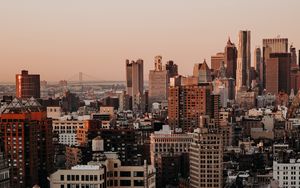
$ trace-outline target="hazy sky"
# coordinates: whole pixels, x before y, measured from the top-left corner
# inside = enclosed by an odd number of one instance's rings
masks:
[[[228,36],[232,38],[233,43],[237,43],[238,30],[251,29],[251,48],[261,44],[262,39],[279,36],[286,37],[298,48],[300,47],[300,0],[294,0],[161,0],[75,0],[50,0],[46,1],[34,0],[19,1],[15,0],[0,0],[0,59],[1,67],[0,82],[7,81],[14,81],[16,73],[23,69],[28,69],[30,73],[41,73],[41,80],[55,81],[72,78],[77,72],[82,72],[102,80],[125,80],[125,59],[132,59],[143,58],[145,66],[144,73],[148,79],[148,71],[153,68],[153,60],[155,55],[162,55],[164,62],[171,59],[179,65],[179,72],[184,75],[192,74],[193,63],[201,63],[205,57],[210,64],[210,56],[224,49]]]

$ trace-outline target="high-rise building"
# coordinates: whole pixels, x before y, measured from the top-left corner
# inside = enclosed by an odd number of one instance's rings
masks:
[[[143,60],[141,59],[136,60],[138,61],[133,61],[130,63],[129,64],[129,60],[126,60],[126,68],[127,86],[127,93],[131,96],[137,95],[139,93],[143,93],[144,86],[143,69]]]
[[[214,69],[212,70],[217,71],[219,68],[221,64],[221,62],[224,62],[224,53],[222,52],[218,52],[220,53],[215,54],[217,55],[211,56],[211,69]]]
[[[201,84],[206,84],[211,82],[212,81],[211,72],[205,60],[204,61],[201,65],[198,71],[198,83]]]
[[[254,55],[254,67],[256,72],[257,80],[260,80],[261,79],[260,72],[261,64],[262,60],[261,51],[260,47],[256,47],[258,48],[255,48]]]
[[[227,78],[231,78],[236,79],[237,60],[237,50],[234,43],[231,42],[229,38],[225,47],[224,54],[224,62],[226,69],[226,76]]]
[[[149,93],[150,109],[152,105],[152,103],[156,102],[163,103],[163,102],[166,103],[168,95],[169,77],[168,72],[167,70],[163,70],[162,63],[162,57],[160,56],[156,56],[155,59],[155,68],[154,70],[150,70],[149,75]]]
[[[288,39],[286,38],[271,38],[269,39],[263,39],[263,49],[262,53],[263,57],[263,76],[262,74],[263,80],[263,88],[266,88],[266,60],[270,58],[270,54],[273,53],[288,53]]]
[[[31,187],[36,184],[47,186],[47,175],[53,172],[53,155],[54,157],[52,141],[52,120],[48,119],[46,112],[38,102],[34,98],[23,100],[21,100],[14,98],[11,103],[6,105],[3,109],[0,120],[0,139],[3,140],[5,146],[4,151],[7,157],[10,168],[11,186],[20,188],[27,187]]]
[[[126,59],[126,75],[127,87],[127,91],[128,95],[132,97],[132,107],[136,112],[136,110],[140,110],[142,108],[141,106],[143,95],[144,86],[143,61],[142,59],[138,59],[137,61],[132,61],[130,64],[128,59],[127,61]]]
[[[183,78],[184,81],[182,82],[190,83],[185,85],[192,85],[192,83],[196,85],[199,84],[206,84],[212,81],[211,71],[206,62],[206,60],[205,59],[203,63],[200,63],[194,64],[193,72],[193,76],[191,77]]]
[[[190,188],[207,187],[219,188],[223,187],[223,145],[222,134],[216,132],[204,127],[199,127],[201,128],[195,129],[194,134],[193,141],[190,146],[189,159],[190,157]]]
[[[287,93],[291,92],[290,91],[290,79],[291,59],[291,54],[289,53],[271,53],[269,58],[266,61],[266,90],[271,93],[276,94],[281,91]]]
[[[236,81],[236,85],[237,91],[242,90],[240,89],[246,88],[246,89],[251,87],[250,73],[251,61],[251,54],[250,49],[251,51],[250,36],[250,31],[240,31],[239,34],[238,53],[237,64]]]
[[[298,68],[297,61],[297,55],[296,48],[291,45],[290,47],[291,61],[291,68]]]
[[[208,113],[209,108],[210,104],[210,98],[211,86],[185,85],[172,85],[169,87],[168,108],[168,114],[169,120],[168,118],[169,125],[173,128],[181,128],[185,131],[191,131],[198,126],[199,118],[200,115],[204,115]]]
[[[16,97],[21,98],[29,98],[33,97],[36,98],[40,98],[40,75],[36,74],[28,74],[28,71],[26,70],[22,70],[21,74],[17,74],[16,77]]]
[[[167,62],[165,66],[165,69],[168,71],[169,77],[174,77],[178,75],[178,68],[177,64],[173,64],[175,63],[171,60]]]

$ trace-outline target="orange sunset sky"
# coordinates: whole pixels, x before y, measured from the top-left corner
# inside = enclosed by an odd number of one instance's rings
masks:
[[[229,35],[235,44],[239,30],[251,30],[251,44],[252,48],[261,44],[263,38],[284,37],[288,37],[290,42],[298,49],[300,48],[300,0],[161,0],[111,0],[107,1],[101,0],[51,0],[47,1],[33,0],[20,1],[12,0],[0,0],[0,57],[1,67],[0,82],[14,82],[15,74],[26,68],[31,73],[40,73],[42,80],[53,81],[68,79],[78,72],[82,72],[101,80],[125,80],[125,59],[135,60],[139,58],[144,59],[144,73],[147,81],[149,71],[153,66],[154,55],[162,55],[164,62],[171,59],[179,65],[179,72],[184,75],[192,74],[193,63],[201,63],[205,57],[210,64],[210,56],[225,49],[224,48]]]

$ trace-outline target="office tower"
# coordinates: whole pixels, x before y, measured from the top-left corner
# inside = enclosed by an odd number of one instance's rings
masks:
[[[270,58],[270,54],[273,53],[288,53],[288,39],[286,38],[272,38],[268,39],[263,39],[263,49],[262,53],[263,57],[263,88],[266,88],[266,60]]]
[[[290,78],[290,87],[291,91],[293,88],[293,91],[298,91],[300,87],[300,73],[298,65],[296,69],[296,67],[292,68],[291,67]]]
[[[194,134],[193,141],[190,146],[189,156],[190,158],[190,187],[193,188],[205,187],[222,188],[223,186],[223,147],[222,134],[218,133],[217,132],[204,127],[200,127],[194,131],[193,136]]]
[[[214,119],[216,126],[219,126],[219,114],[221,105],[220,96],[219,94],[211,94],[210,97],[210,107],[209,111],[210,113],[208,114],[211,119]]]
[[[250,42],[250,31],[240,31],[239,34],[238,53],[237,64],[236,81],[236,85],[237,91],[241,91],[239,90],[244,89],[250,88],[251,81],[250,80],[250,74],[251,60],[250,47],[251,49]]]
[[[198,71],[198,83],[201,84],[205,83],[206,84],[211,82],[212,81],[211,72],[205,60],[204,61],[201,65],[199,70]]]
[[[177,64],[173,64],[175,63],[171,60],[167,62],[165,66],[165,68],[168,72],[170,78],[173,77],[177,76],[178,74],[178,68]]]
[[[229,38],[225,47],[224,54],[224,62],[226,69],[226,76],[227,78],[231,78],[236,79],[237,60],[237,50],[234,43],[231,42]]]
[[[132,98],[132,107],[134,111],[137,111],[142,109],[141,105],[143,96],[144,84],[143,65],[143,60],[141,59],[136,60],[138,61],[132,61],[130,64],[128,59],[127,61],[126,59],[126,68],[127,88],[127,92]]]
[[[291,45],[290,47],[291,61],[291,67],[294,68],[298,68],[297,61],[297,57],[296,48]]]
[[[266,88],[267,92],[269,92],[273,94],[277,94],[282,91],[282,92],[289,93],[290,91],[290,79],[291,59],[291,54],[289,53],[271,53],[269,58],[266,61]]]
[[[209,109],[209,105],[211,88],[210,86],[186,85],[172,85],[169,87],[168,108],[168,114],[169,120],[168,118],[169,125],[173,128],[182,128],[183,131],[191,131],[198,126],[199,116],[207,114]]]
[[[47,185],[47,177],[53,170],[53,155],[52,134],[52,121],[47,118],[46,112],[42,107],[35,99],[21,100],[16,98],[2,110],[0,124],[0,138],[5,144],[4,152],[7,157],[10,168],[11,184],[12,187],[31,187],[36,184]]]
[[[40,75],[34,74],[28,74],[28,71],[26,70],[22,70],[21,73],[16,75],[16,97],[21,98],[29,98],[33,97],[36,98],[40,98]]]
[[[259,80],[261,79],[260,72],[261,62],[262,60],[261,51],[260,47],[256,47],[258,48],[255,48],[254,55],[254,66],[256,73],[257,79]]]
[[[221,64],[221,62],[224,62],[224,53],[222,52],[218,52],[220,53],[215,54],[217,55],[211,56],[211,68],[213,71],[217,71],[219,68]]]
[[[155,69],[149,71],[149,94],[150,108],[151,108],[153,103],[155,102],[162,103],[166,103],[168,95],[169,78],[168,71],[162,69],[162,57],[160,56],[156,56],[155,59]]]
[[[184,78],[183,77],[183,82],[186,82],[186,85],[190,85],[195,84],[195,85],[200,84],[206,84],[212,81],[211,71],[206,62],[206,60],[205,59],[203,63],[201,63],[195,64],[193,70],[193,76],[189,78],[190,77]]]

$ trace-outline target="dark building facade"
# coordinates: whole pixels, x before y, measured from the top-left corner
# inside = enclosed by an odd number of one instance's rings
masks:
[[[156,170],[157,168],[157,174],[156,179],[157,177],[156,186],[159,187],[174,186],[178,186],[179,182],[179,178],[178,174],[180,174],[181,158],[181,157],[178,153],[177,155],[175,154],[169,153],[171,154],[161,154],[158,156],[157,165]]]
[[[21,100],[14,98],[11,103],[6,106],[2,112],[0,120],[0,138],[4,143],[4,153],[8,160],[10,166],[11,186],[16,188],[31,187],[36,184],[40,184],[47,188],[47,176],[53,172],[53,157],[52,132],[52,123],[50,119],[47,119],[46,112],[35,99]]]
[[[236,79],[236,75],[237,61],[237,50],[235,44],[230,41],[230,39],[229,38],[226,47],[225,45],[224,56],[224,63],[226,67],[226,76],[227,78],[231,78]]]
[[[29,98],[33,97],[36,98],[40,98],[40,75],[36,74],[28,74],[28,71],[26,70],[22,70],[21,74],[17,74],[16,77],[16,97],[21,98]]]
[[[5,157],[4,158],[4,153],[2,151],[2,145],[3,145],[0,139],[1,144],[0,142],[0,187],[3,188],[10,188],[10,181],[9,168],[8,163]]]
[[[166,70],[168,71],[169,77],[174,77],[178,75],[178,68],[177,64],[176,64],[171,60],[167,62],[165,66]]]
[[[287,93],[291,92],[290,91],[290,82],[291,62],[291,54],[289,53],[271,53],[269,58],[266,61],[266,90],[271,93],[276,94],[281,91]]]
[[[132,165],[137,164],[138,146],[136,136],[136,132],[132,129],[128,129],[122,128],[120,129],[101,129],[100,134],[101,137],[104,141],[104,151],[108,151],[117,152],[122,163],[122,165]]]

